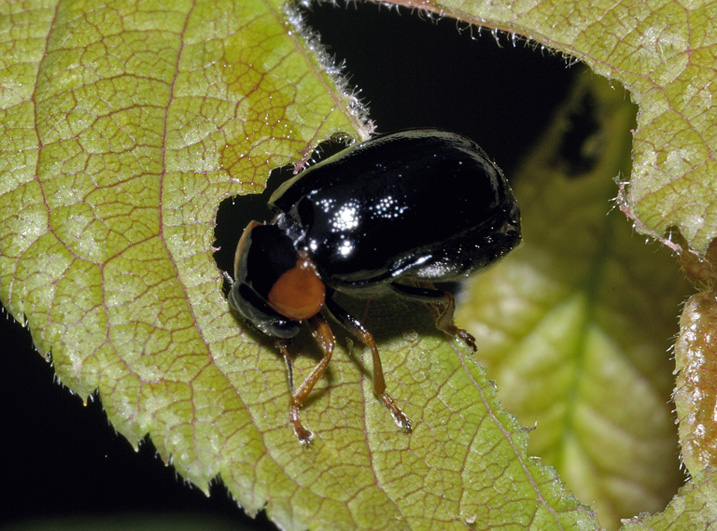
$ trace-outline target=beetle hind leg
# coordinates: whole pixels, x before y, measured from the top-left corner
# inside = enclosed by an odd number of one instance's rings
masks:
[[[298,388],[294,390],[293,373],[293,364],[285,341],[279,339],[276,343],[284,358],[287,366],[287,374],[291,396],[289,412],[289,420],[295,434],[302,445],[309,445],[313,437],[313,433],[304,426],[300,419],[300,409],[314,386],[323,375],[332,357],[335,341],[334,336],[329,325],[321,315],[317,314],[308,321],[312,334],[320,343],[324,354],[322,358]]]
[[[475,340],[473,336],[465,330],[458,327],[454,324],[453,319],[455,308],[455,299],[451,293],[433,288],[419,287],[396,283],[389,284],[393,290],[406,298],[423,302],[429,305],[435,317],[436,328],[450,336],[460,338],[474,353],[477,350]]]

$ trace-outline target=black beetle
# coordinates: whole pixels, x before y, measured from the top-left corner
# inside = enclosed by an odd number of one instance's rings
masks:
[[[252,221],[245,229],[235,252],[235,279],[228,296],[230,307],[255,328],[274,339],[287,364],[291,392],[290,421],[300,442],[308,445],[313,435],[299,420],[299,409],[328,366],[334,347],[334,335],[321,313],[324,309],[373,352],[373,389],[403,430],[411,431],[411,422],[386,391],[378,349],[370,331],[332,299],[335,291],[365,297],[391,292],[430,304],[437,314],[436,328],[462,339],[475,350],[473,337],[453,324],[454,299],[450,293],[436,290],[429,282],[458,280],[498,259],[517,245],[521,237],[519,206],[503,174],[476,143],[457,134],[433,130],[413,130],[377,137],[346,149],[287,180],[270,198],[269,205],[276,215],[268,225]],[[298,334],[302,320],[308,322],[312,333],[322,346],[325,355],[301,385],[293,389],[292,364],[286,341]]]

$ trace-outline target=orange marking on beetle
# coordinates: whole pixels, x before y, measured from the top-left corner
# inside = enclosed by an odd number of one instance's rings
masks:
[[[281,275],[274,284],[268,295],[269,305],[280,314],[288,318],[299,321],[309,319],[318,313],[324,305],[325,295],[325,287],[309,257],[299,252],[299,258],[295,266]]]

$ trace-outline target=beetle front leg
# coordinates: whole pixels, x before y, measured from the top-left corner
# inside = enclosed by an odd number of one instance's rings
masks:
[[[386,386],[380,357],[376,343],[372,335],[360,322],[332,300],[329,295],[325,302],[327,308],[336,319],[360,341],[371,349],[373,362],[373,378],[374,392],[391,414],[396,424],[407,433],[412,430],[410,419],[406,416],[386,390]]]
[[[469,347],[475,352],[477,350],[474,337],[464,329],[459,328],[454,324],[453,319],[455,308],[455,299],[451,293],[432,288],[412,286],[396,283],[391,283],[390,286],[395,292],[407,298],[423,302],[429,304],[436,318],[435,323],[437,329],[453,337],[459,337]]]
[[[275,344],[282,354],[284,358],[287,368],[287,377],[291,396],[290,400],[289,415],[289,420],[295,434],[299,440],[300,444],[308,445],[311,441],[313,437],[312,432],[304,427],[299,418],[299,410],[303,402],[297,398],[294,391],[293,374],[293,364],[285,340],[277,340]]]
[[[281,351],[287,366],[287,373],[291,395],[289,414],[289,420],[295,433],[301,444],[309,445],[313,437],[313,433],[304,426],[299,417],[300,408],[304,405],[305,400],[318,380],[322,377],[332,357],[335,341],[334,337],[329,325],[321,315],[317,314],[308,321],[312,334],[319,342],[324,353],[323,357],[300,386],[294,391],[293,372],[293,364],[285,342],[281,340],[276,342],[277,346]]]

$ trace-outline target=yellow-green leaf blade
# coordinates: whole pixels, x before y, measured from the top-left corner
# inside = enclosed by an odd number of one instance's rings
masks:
[[[15,35],[21,54],[5,56],[7,87],[18,87],[19,98],[6,98],[3,136],[6,142],[2,233],[3,301],[15,316],[26,315],[39,350],[52,353],[59,378],[84,396],[97,387],[112,423],[134,443],[150,431],[160,454],[172,459],[179,471],[202,487],[222,469],[236,468],[244,483],[257,485],[253,472],[264,450],[256,441],[256,430],[234,386],[210,352],[213,348],[235,361],[237,325],[226,309],[212,255],[214,214],[220,199],[250,183],[263,183],[272,167],[293,159],[313,141],[337,129],[356,130],[362,126],[338,104],[345,96],[326,91],[326,78],[306,49],[288,36],[290,26],[281,10],[258,3],[238,7],[229,2],[155,4],[148,2],[90,6],[80,2],[64,2],[37,14],[37,25],[23,25],[23,5],[4,19],[20,33],[24,28],[37,52],[28,55]],[[284,81],[279,85],[243,75],[242,86],[228,87],[227,51],[244,39],[245,28],[250,26],[254,36],[243,48],[259,50],[252,58],[261,73]],[[250,512],[263,506],[268,495],[257,487],[236,494]],[[267,54],[261,51],[261,39],[282,36]],[[296,86],[288,82],[303,69],[314,73]],[[260,102],[280,101],[275,109],[258,107],[247,95]],[[224,169],[222,154],[240,162]],[[303,118],[309,105],[322,118]],[[17,151],[26,155],[22,165],[14,161]],[[42,19],[48,23],[37,39]]]
[[[19,87],[23,76],[37,80],[23,99],[7,100],[3,165],[11,176],[1,198],[2,299],[16,317],[26,316],[39,350],[51,353],[60,381],[85,397],[96,388],[112,424],[135,445],[148,433],[161,456],[202,489],[217,475],[250,514],[265,506],[273,519],[286,528],[420,527],[510,523],[522,526],[590,526],[591,513],[565,494],[553,473],[526,458],[524,431],[497,408],[489,383],[463,350],[439,338],[381,342],[391,391],[418,424],[412,437],[398,432],[373,395],[371,381],[358,362],[340,348],[330,372],[306,408],[306,421],[317,433],[316,445],[308,450],[300,447],[287,425],[288,392],[282,360],[229,314],[212,254],[213,226],[218,203],[230,194],[260,189],[271,168],[306,156],[308,147],[337,129],[365,136],[368,126],[355,117],[352,98],[335,89],[280,7],[265,4],[203,3],[113,3],[67,2],[53,5],[33,63],[3,72]],[[297,375],[305,374],[316,360],[305,353],[297,365]],[[33,164],[13,164],[12,155],[23,149]],[[418,336],[434,335],[432,322]]]
[[[629,91],[640,108],[633,146],[633,167],[626,208],[638,221],[638,229],[660,238],[672,227],[677,227],[685,237],[690,248],[703,255],[717,232],[717,204],[713,179],[717,169],[714,152],[717,141],[717,111],[713,101],[717,94],[714,65],[717,58],[717,32],[713,31],[717,11],[714,2],[678,0],[639,2],[613,2],[602,0],[584,4],[574,1],[506,2],[473,7],[461,1],[452,1],[442,4],[447,11],[462,13],[471,21],[509,29],[582,60],[596,72],[621,82]]]
[[[625,140],[634,111],[621,93],[601,82],[584,77],[575,86],[571,105],[564,109],[534,154],[527,158],[515,187],[523,213],[524,244],[498,267],[472,280],[471,295],[460,315],[481,346],[479,355],[498,384],[502,403],[526,425],[537,423],[528,450],[557,468],[569,486],[582,499],[593,499],[603,525],[616,525],[619,519],[642,511],[660,509],[682,479],[677,468],[676,435],[668,401],[672,385],[672,366],[667,351],[675,327],[674,314],[688,288],[670,257],[634,242],[628,222],[616,213],[606,216],[607,207],[617,188],[610,180],[625,162]],[[562,159],[560,149],[572,117],[593,111],[600,127],[584,143],[598,159],[590,173],[571,173],[569,163]]]
[[[683,487],[662,513],[654,515],[640,515],[622,527],[626,531],[635,531],[643,529],[658,531],[664,530],[703,529],[713,529],[717,518],[717,483],[715,479],[713,470],[709,469],[703,471]]]

